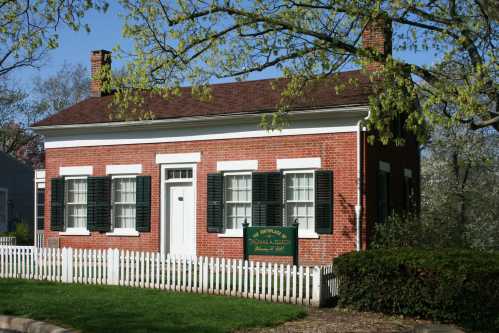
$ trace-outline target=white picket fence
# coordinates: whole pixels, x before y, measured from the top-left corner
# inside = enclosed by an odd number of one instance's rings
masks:
[[[295,266],[271,263],[207,257],[179,257],[169,256],[165,258],[158,253],[132,251],[113,249],[101,250],[65,248],[61,249],[9,246],[0,248],[0,277],[44,280],[71,283],[116,285],[134,287],[236,296],[271,301],[319,306],[337,293],[337,286],[332,271],[332,266],[315,267]]]
[[[16,245],[16,239],[15,237],[7,236],[1,236],[0,239],[0,246],[11,246]]]

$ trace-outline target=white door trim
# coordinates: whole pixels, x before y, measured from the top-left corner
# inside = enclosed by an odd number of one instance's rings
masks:
[[[167,182],[165,176],[166,170],[176,168],[192,168],[192,180],[194,207],[194,222],[196,226],[195,231],[195,236],[196,240],[195,245],[195,253],[197,253],[197,163],[176,163],[174,164],[161,164],[160,173],[161,173],[160,178],[161,183],[160,186],[160,210],[161,214],[160,221],[160,251],[162,256],[166,256],[167,252],[166,245],[166,232],[165,234],[167,217],[166,216],[167,211],[166,202],[166,188],[167,184],[171,184],[171,181]],[[187,182],[185,181],[179,180],[178,183]]]

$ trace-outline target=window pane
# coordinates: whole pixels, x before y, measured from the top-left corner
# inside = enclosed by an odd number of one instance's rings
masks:
[[[136,178],[132,177],[127,178],[113,178],[113,212],[114,228],[128,228],[135,229],[136,205]],[[167,170],[171,172],[175,170]]]
[[[313,231],[315,227],[314,224],[314,197],[313,172],[308,173],[287,173],[285,178],[286,194],[286,222],[289,227],[296,221],[299,223],[299,229]]]
[[[114,202],[123,203],[135,203],[136,197],[136,178],[114,178],[113,181],[114,198]]]
[[[115,206],[115,228],[128,228],[135,229],[136,208],[134,204],[119,204]]]
[[[251,223],[251,175],[227,175],[224,180],[225,188],[225,193],[226,211],[225,209],[226,225],[226,229],[241,229],[245,220],[249,223]]]
[[[188,168],[184,168],[186,169],[167,169],[166,172],[166,179],[188,179],[192,178],[192,169]]]
[[[67,214],[68,222],[67,227],[70,228],[86,228],[86,220],[87,214],[86,205],[68,205],[67,210]]]
[[[71,179],[67,180],[67,202],[70,203],[86,203],[87,197],[87,183],[86,179]]]
[[[65,207],[66,215],[66,224],[67,228],[86,228],[87,222],[87,208],[86,204],[87,200],[87,181],[86,177],[81,179],[66,179],[66,203]]]

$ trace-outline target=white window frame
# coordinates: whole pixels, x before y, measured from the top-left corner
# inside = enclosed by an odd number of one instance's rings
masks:
[[[5,210],[5,222],[7,230],[8,228],[8,200],[9,192],[7,188],[0,188],[0,192],[4,192],[5,194],[5,200],[4,204]]]
[[[111,232],[106,233],[107,236],[117,236],[132,237],[136,237],[141,234],[135,228],[115,228],[115,212],[114,191],[114,187],[113,189],[114,184],[113,179],[119,179],[132,178],[136,179],[137,175],[127,174],[129,175],[119,174],[115,175],[111,176],[111,212],[110,216],[111,220]],[[136,206],[136,199],[135,204]]]
[[[252,180],[252,171],[232,171],[223,173],[224,181],[223,189],[224,193],[224,199],[223,203],[224,207],[223,212],[224,233],[217,236],[222,237],[226,237],[230,238],[233,237],[238,238],[243,237],[243,229],[226,229],[227,223],[227,213],[226,215],[227,210],[226,205],[227,203],[225,199],[225,190],[226,192],[225,183],[225,177],[230,176],[247,175],[251,176],[251,182]],[[250,206],[250,210],[252,210],[253,200],[252,195],[253,189],[251,189],[251,195]],[[252,226],[252,223],[248,224]]]
[[[298,238],[309,238],[314,239],[319,237],[315,229],[315,204],[316,206],[315,197],[315,190],[316,192],[315,183],[315,169],[290,169],[283,171],[283,215],[284,225],[288,226],[288,218],[287,213],[288,209],[287,204],[288,200],[287,199],[287,195],[286,174],[312,174],[312,182],[313,190],[312,194],[313,200],[312,199],[313,207],[313,216],[314,230],[308,230],[310,229],[304,230],[298,230]]]
[[[89,176],[70,176],[64,178],[65,182],[64,187],[64,219],[65,231],[59,233],[59,235],[80,236],[86,236],[90,235],[88,228],[88,223],[85,228],[73,228],[75,227],[70,228],[68,227],[67,204],[68,190],[66,181],[76,179],[83,179],[88,180],[88,177]],[[88,194],[88,182],[87,180],[87,196]],[[87,207],[88,203],[87,201],[84,207]]]

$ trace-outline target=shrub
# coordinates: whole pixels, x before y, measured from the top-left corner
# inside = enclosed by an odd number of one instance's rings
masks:
[[[16,223],[16,228],[14,232],[10,232],[0,233],[0,236],[16,237],[16,244],[19,245],[33,245],[33,235],[28,226],[24,223]]]
[[[488,253],[466,250],[434,250],[393,249],[389,250],[374,250],[346,254],[335,259],[334,264],[336,273],[340,278],[338,305],[353,309],[414,316],[445,322],[454,322],[473,329],[498,330],[499,326],[497,319],[499,312],[499,253]]]

